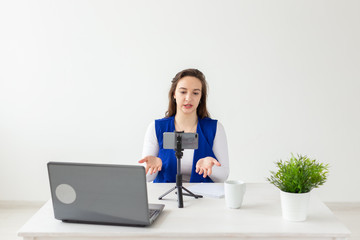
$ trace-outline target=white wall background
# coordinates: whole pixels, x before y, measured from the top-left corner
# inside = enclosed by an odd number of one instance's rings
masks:
[[[209,109],[212,117],[220,120],[225,127],[228,137],[231,171],[230,178],[240,178],[250,182],[264,182],[274,168],[274,161],[290,157],[290,153],[302,153],[331,165],[329,181],[317,191],[323,201],[360,201],[359,183],[360,149],[360,1],[337,1],[327,0],[297,1],[279,0],[271,1],[191,0],[173,1],[163,0],[95,1],[22,1],[0,1],[0,200],[44,201],[50,198],[46,166],[47,161],[66,161],[135,164],[140,158],[145,130],[153,119],[163,117],[167,107],[167,94],[172,77],[180,70],[190,67],[198,68],[204,72],[209,82]]]

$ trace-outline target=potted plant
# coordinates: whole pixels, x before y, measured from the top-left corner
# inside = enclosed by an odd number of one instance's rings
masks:
[[[315,160],[312,160],[306,156],[298,155],[296,157],[292,154],[291,158],[287,161],[283,162],[282,160],[275,162],[278,169],[277,171],[270,171],[271,175],[267,180],[278,188],[280,189],[282,213],[284,219],[292,221],[302,221],[306,220],[307,214],[307,209],[310,193],[312,189],[317,188],[325,183],[327,179],[329,165],[327,164],[320,163]]]

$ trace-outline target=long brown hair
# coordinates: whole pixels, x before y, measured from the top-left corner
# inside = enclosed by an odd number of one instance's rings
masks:
[[[205,77],[205,76],[202,72],[197,69],[186,69],[176,74],[172,81],[171,80],[172,84],[168,94],[169,100],[168,109],[166,113],[165,112],[165,117],[170,117],[175,115],[177,110],[176,106],[176,102],[174,98],[174,94],[178,83],[183,77],[190,76],[195,77],[200,80],[200,81],[202,85],[201,94],[201,98],[199,104],[197,108],[197,115],[201,118],[210,117],[210,115],[208,111],[206,106],[207,94],[207,83]]]

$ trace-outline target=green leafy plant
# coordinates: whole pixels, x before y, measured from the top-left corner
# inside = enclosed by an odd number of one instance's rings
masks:
[[[275,162],[275,163],[279,171],[270,171],[271,175],[267,180],[272,184],[273,184],[281,190],[285,192],[294,193],[303,193],[310,192],[313,188],[317,188],[325,183],[327,179],[329,165],[327,164],[319,163],[315,160],[310,160],[307,156],[303,156],[298,154],[296,158],[292,153],[292,157],[287,161],[283,162],[282,160]]]

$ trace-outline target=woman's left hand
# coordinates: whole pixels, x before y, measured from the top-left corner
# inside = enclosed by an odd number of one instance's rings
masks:
[[[196,168],[196,173],[197,173],[201,175],[203,174],[203,177],[206,178],[206,177],[211,175],[212,173],[212,168],[214,165],[219,166],[221,166],[221,164],[215,159],[211,157],[207,157],[200,159],[197,161]]]

